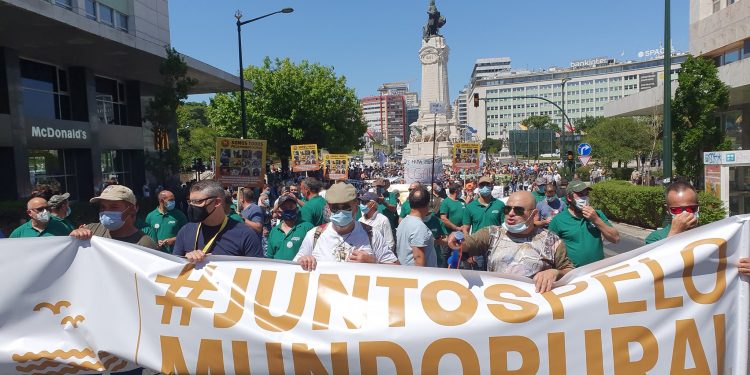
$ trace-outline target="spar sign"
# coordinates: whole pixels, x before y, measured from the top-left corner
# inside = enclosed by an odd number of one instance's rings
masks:
[[[209,256],[209,263],[191,267],[181,258],[103,238],[79,241],[66,237],[1,240],[0,277],[4,288],[0,298],[0,373],[72,374],[143,367],[169,374],[280,374],[284,373],[353,374],[747,374],[748,282],[739,277],[735,263],[750,250],[750,216],[729,218],[572,271],[549,292],[538,295],[529,279],[483,272],[429,269],[401,266],[335,263],[322,263],[311,273],[290,262],[215,256]]]

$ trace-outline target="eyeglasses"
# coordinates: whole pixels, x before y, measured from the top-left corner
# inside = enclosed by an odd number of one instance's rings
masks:
[[[352,211],[352,207],[348,204],[332,204],[330,205],[329,206],[330,210],[332,213],[336,213],[342,211]]]
[[[513,211],[515,215],[522,216],[525,214],[525,207],[517,206],[510,206],[506,205],[503,209],[504,214],[506,215],[510,214],[511,211]]]
[[[668,208],[670,212],[671,213],[675,215],[681,214],[682,212],[686,211],[689,213],[693,214],[699,211],[699,205],[692,205],[688,206],[684,206],[670,207]]]
[[[28,209],[34,212],[38,212],[36,213],[42,212],[46,210],[49,210],[50,206],[44,206],[42,207],[34,208],[30,208]]]
[[[188,200],[188,203],[191,205],[195,206],[199,206],[203,204],[203,203],[213,199],[217,199],[219,197],[206,197],[208,198],[196,199],[192,199]]]

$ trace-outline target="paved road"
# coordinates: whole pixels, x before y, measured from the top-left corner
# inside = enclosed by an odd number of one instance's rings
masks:
[[[614,244],[604,241],[604,248],[605,256],[609,257],[635,249],[640,247],[644,245],[643,240],[621,232],[620,235],[620,240],[618,244]]]

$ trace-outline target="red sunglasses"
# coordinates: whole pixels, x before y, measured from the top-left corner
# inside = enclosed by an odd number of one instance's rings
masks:
[[[699,211],[699,205],[690,205],[692,206],[673,207],[669,207],[669,211],[673,214],[677,215],[682,213],[682,212],[686,211],[689,213],[693,214]]]

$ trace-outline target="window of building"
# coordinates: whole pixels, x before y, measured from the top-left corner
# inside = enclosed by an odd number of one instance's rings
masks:
[[[33,117],[70,120],[71,116],[71,111],[70,96],[68,92],[67,72],[54,66],[22,59],[20,60],[21,74],[21,82],[24,114]]]
[[[719,11],[720,9],[721,4],[721,0],[713,0],[713,12],[715,13]]]
[[[125,100],[125,91],[124,84],[115,80],[97,76],[95,79],[97,107],[97,112],[99,119],[102,123],[113,125],[127,125],[127,108]]]
[[[54,3],[57,5],[70,9],[72,9],[72,0],[54,0]]]
[[[101,166],[102,178],[103,180],[116,179],[119,184],[129,186],[133,186],[133,174],[135,162],[134,159],[134,152],[127,150],[108,150],[101,153]]]
[[[28,163],[28,167],[31,185],[34,189],[38,189],[49,187],[52,191],[69,192],[73,199],[78,198],[77,182],[77,178],[76,174],[77,168],[74,150],[29,150]]]
[[[98,3],[97,3],[99,18],[99,22],[106,24],[110,26],[114,26],[114,11],[111,7]]]
[[[92,0],[85,0],[85,11],[86,17],[91,18],[89,19],[97,20],[96,2]]]
[[[128,30],[128,16],[119,12],[116,12],[116,24],[115,26],[119,29],[126,31]]]

